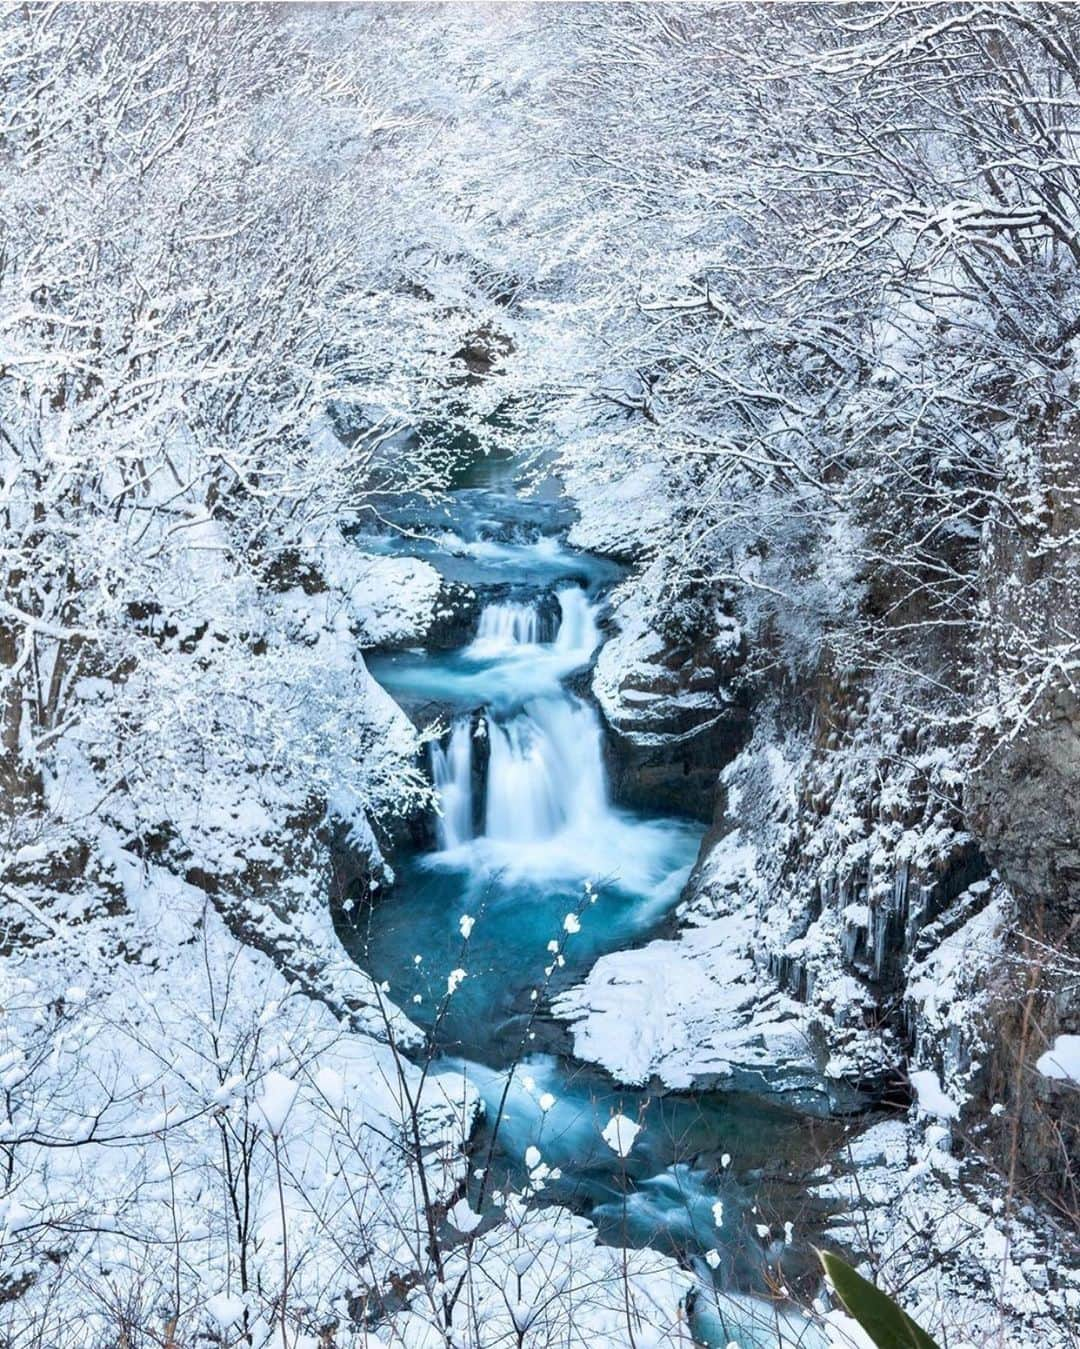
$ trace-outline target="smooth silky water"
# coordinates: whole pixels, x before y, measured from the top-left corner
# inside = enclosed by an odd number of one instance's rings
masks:
[[[562,698],[561,680],[586,667],[599,641],[592,606],[584,589],[571,585],[560,589],[557,594],[561,617],[553,640],[542,641],[543,621],[535,606],[518,603],[499,603],[488,606],[482,614],[476,639],[461,650],[430,652],[420,649],[374,655],[368,662],[372,673],[391,693],[407,702],[424,701],[452,710],[474,709],[485,706],[504,710],[541,695]]]
[[[601,639],[595,620],[596,569],[576,559],[554,576],[580,575],[583,585],[560,583],[554,625],[530,602],[498,601],[484,608],[474,640],[458,651],[396,653],[371,660],[372,671],[393,693],[443,706],[453,719],[446,737],[430,747],[432,779],[439,799],[435,850],[395,860],[396,885],[341,931],[350,950],[429,1037],[430,1051],[466,1075],[485,1102],[485,1115],[473,1141],[472,1200],[490,1206],[493,1191],[530,1182],[525,1152],[537,1148],[547,1169],[539,1199],[568,1205],[592,1218],[601,1240],[618,1245],[651,1246],[677,1256],[699,1272],[703,1289],[695,1310],[696,1333],[704,1344],[775,1345],[775,1329],[762,1329],[763,1303],[718,1292],[765,1293],[781,1271],[788,1282],[807,1268],[807,1250],[784,1245],[782,1221],[804,1200],[790,1177],[810,1170],[836,1130],[758,1097],[735,1093],[677,1094],[616,1086],[603,1072],[572,1060],[566,1032],[547,1011],[554,994],[583,977],[598,957],[654,936],[675,905],[697,855],[703,828],[693,821],[621,811],[609,802],[599,718],[592,706],[562,686],[568,676],[587,667]],[[619,1111],[643,1124],[629,1157],[621,1160],[600,1135],[607,1121]],[[553,557],[564,547],[537,539],[492,547],[515,549],[513,565],[539,543]],[[471,498],[465,509],[478,555],[485,543]],[[532,579],[542,591],[554,573],[538,567]],[[767,1237],[757,1231],[779,1217]]]

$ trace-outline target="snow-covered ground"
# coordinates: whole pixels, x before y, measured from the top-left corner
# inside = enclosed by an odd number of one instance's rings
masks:
[[[185,1336],[246,1317],[255,1342],[266,1340],[284,1280],[293,1314],[314,1331],[345,1314],[347,1299],[425,1263],[405,1134],[415,1100],[435,1196],[448,1196],[463,1174],[460,1144],[473,1108],[456,1076],[426,1079],[384,1042],[353,1028],[283,978],[271,958],[235,938],[203,891],[104,842],[102,854],[120,895],[105,914],[82,924],[53,924],[54,906],[41,905],[46,930],[24,960],[4,966],[4,1022],[0,1042],[7,1106],[1,1137],[18,1143],[1,1219],[5,1279],[31,1281],[18,1313],[54,1343],[99,1344],[116,1326],[111,1294],[140,1297]],[[374,1030],[379,995],[341,953],[337,967],[322,971],[343,1001],[364,1002]],[[98,1297],[73,1294],[81,1281],[99,1282]],[[350,1217],[331,1238],[331,1226],[344,1211]]]
[[[882,1122],[853,1138],[830,1176],[822,1177],[815,1192],[840,1204],[828,1236],[845,1246],[873,1255],[864,1273],[890,1287],[903,1290],[903,1306],[920,1324],[933,1328],[941,1344],[1020,1349],[1036,1345],[1050,1349],[1075,1345],[1075,1328],[1080,1311],[1080,1270],[1060,1258],[1063,1232],[1010,1190],[1008,1178],[994,1173],[977,1154],[962,1160],[953,1154],[958,1129],[938,1112],[918,1107],[910,1119]]]
[[[577,1057],[601,1064],[620,1081],[636,1085],[654,1077],[676,1090],[730,1079],[733,1084],[770,1090],[803,1090],[822,1081],[809,1040],[807,1009],[777,989],[755,962],[758,887],[752,848],[733,835],[710,854],[697,885],[716,884],[716,897],[708,905],[690,904],[679,911],[683,926],[677,938],[654,940],[641,947],[602,956],[583,983],[559,997],[554,1012],[571,1021]]]
[[[1,967],[0,1068],[5,1093],[0,1139],[9,1163],[0,1210],[0,1269],[7,1324],[72,1347],[125,1339],[123,1326],[159,1327],[166,1342],[268,1343],[286,1314],[290,1344],[314,1343],[328,1326],[349,1320],[362,1299],[430,1272],[425,1204],[447,1205],[464,1178],[464,1144],[477,1103],[458,1074],[424,1073],[401,1055],[420,1034],[342,950],[331,923],[323,822],[271,772],[254,781],[223,760],[174,805],[171,839],[137,853],[123,797],[95,806],[94,765],[73,736],[45,782],[51,814],[2,861],[7,928],[17,944]],[[351,713],[386,763],[374,775],[408,784],[417,738],[407,719],[365,672],[356,636],[423,631],[438,582],[425,566],[338,557],[317,586],[282,595],[293,637],[321,659],[330,697],[346,683],[362,695]],[[326,804],[379,878],[378,848],[354,793],[345,791]]]

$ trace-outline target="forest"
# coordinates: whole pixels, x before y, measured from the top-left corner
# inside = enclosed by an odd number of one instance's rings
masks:
[[[1080,1343],[1080,8],[1071,3],[913,1],[149,3],[0,2],[0,1349],[1075,1349]]]

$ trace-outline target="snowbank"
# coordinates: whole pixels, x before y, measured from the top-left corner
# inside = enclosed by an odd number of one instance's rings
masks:
[[[7,1067],[8,1108],[0,1136],[18,1142],[1,1218],[8,1234],[19,1231],[17,1275],[31,1281],[19,1311],[46,1326],[66,1312],[54,1305],[69,1270],[99,1270],[112,1284],[167,1310],[179,1299],[177,1336],[194,1339],[202,1322],[220,1327],[243,1318],[256,1344],[266,1340],[284,1278],[292,1318],[315,1329],[341,1319],[360,1290],[426,1269],[425,1235],[408,1143],[415,1113],[433,1198],[450,1196],[463,1177],[462,1145],[475,1107],[458,1075],[422,1074],[384,1043],[349,1028],[323,1003],[297,993],[266,955],[236,940],[203,891],[114,849],[111,869],[126,899],[123,909],[78,926],[59,926],[18,960],[5,963],[0,1058]],[[69,1346],[94,1344],[107,1335],[113,1313],[104,1282],[98,1296],[82,1293],[56,1337]],[[168,1259],[145,1263],[168,1231]]]
[[[834,1175],[820,1182],[816,1195],[842,1205],[831,1225],[830,1239],[873,1257],[873,1266],[862,1271],[887,1289],[901,1290],[904,1308],[943,1343],[993,1346],[997,1349],[1062,1349],[1073,1342],[1070,1326],[1080,1311],[1080,1272],[1061,1259],[1059,1239],[1029,1206],[1010,1197],[1008,1181],[976,1158],[965,1161],[953,1155],[950,1129],[932,1120],[924,1124],[896,1119],[876,1124],[851,1142]]]
[[[715,901],[682,909],[683,929],[675,940],[654,940],[643,947],[602,956],[583,983],[565,993],[554,1003],[554,1013],[571,1021],[576,1056],[602,1065],[620,1082],[639,1085],[654,1077],[675,1090],[727,1080],[734,1086],[798,1091],[821,1082],[808,1039],[806,1009],[776,989],[753,960],[758,889],[754,849],[737,834],[731,834],[712,852],[697,886],[717,885]]]

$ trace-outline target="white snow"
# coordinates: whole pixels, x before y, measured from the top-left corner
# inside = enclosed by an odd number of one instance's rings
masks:
[[[453,438],[502,447],[513,407],[526,410],[513,438],[552,457],[579,509],[569,541],[626,559],[591,682],[608,724],[634,751],[676,751],[732,712],[732,666],[746,646],[756,675],[753,740],[723,774],[727,805],[669,937],[602,957],[554,1002],[580,1055],[628,1082],[836,1096],[845,1081],[909,1062],[917,1109],[852,1136],[815,1176],[832,1230],[952,1346],[1059,1346],[1080,1309],[1073,1253],[978,1157],[995,996],[1016,908],[996,876],[945,900],[973,845],[962,803],[970,729],[1018,735],[1077,661],[1074,634],[1002,634],[953,577],[978,594],[998,513],[1029,528],[1059,494],[1029,428],[1045,403],[1075,404],[1072,347],[1052,371],[1031,353],[1056,326],[997,321],[1070,289],[1039,212],[1025,201],[970,200],[987,146],[1009,194],[1052,200],[1055,176],[1071,170],[1071,67],[1040,34],[1062,24],[993,5],[1048,132],[1034,145],[979,26],[901,6],[855,34],[794,6],[756,42],[722,42],[739,7],[641,8],[615,62],[602,8],[350,7],[329,25],[309,6],[260,25],[225,7],[125,16],[64,6],[6,15],[5,96],[10,99],[0,436],[5,732],[42,787],[6,815],[3,900],[14,912],[0,968],[3,1316],[26,1317],[12,1341],[79,1349],[131,1340],[387,1348],[686,1346],[691,1273],[658,1252],[601,1247],[589,1221],[533,1202],[552,1172],[530,1146],[526,1196],[500,1192],[489,1223],[462,1194],[477,1099],[462,1072],[412,1060],[424,1036],[341,948],[328,905],[329,834],[340,830],[378,889],[390,880],[372,829],[428,799],[415,727],[368,673],[361,650],[422,641],[450,592],[427,561],[365,552],[345,531],[380,517],[403,487],[433,506]],[[1017,655],[983,710],[920,702],[906,655],[864,640],[869,549],[859,518],[885,530],[889,578],[925,576],[929,615],[944,584],[960,620]],[[838,89],[914,105],[956,49],[975,72],[959,155],[946,125],[897,137],[888,118],[833,117]],[[717,1296],[715,1345],[866,1344],[835,1308],[816,1320],[739,1294]],[[792,58],[796,92],[755,108],[778,156],[725,148],[748,86],[738,63],[754,61]],[[1080,1034],[1057,1034],[1026,1088],[1055,1106],[1080,1082]],[[444,543],[471,566],[508,548],[446,529]],[[601,1134],[626,1159],[646,1121],[615,1114]],[[495,373],[465,381],[461,352],[491,339]],[[525,1080],[550,1136],[566,1103]],[[704,158],[687,138],[686,109],[717,136]],[[428,1226],[434,1213],[451,1232],[436,1272]],[[828,162],[845,192],[802,192]],[[853,48],[815,62],[812,43],[832,36]],[[876,191],[901,157],[902,194]],[[758,1213],[761,1242],[792,1222]],[[521,545],[550,565],[561,540]],[[881,960],[899,997],[881,1008]],[[978,419],[990,385],[1004,415]],[[1021,236],[1039,265],[1015,267]],[[974,1142],[950,1126],[969,1110]],[[922,565],[947,540],[947,566]]]
[[[319,1069],[315,1075],[315,1086],[330,1107],[335,1110],[341,1110],[346,1103],[346,1091],[344,1079],[340,1073],[329,1067],[324,1067]]]
[[[457,1230],[465,1234],[473,1232],[482,1223],[482,1217],[470,1208],[467,1198],[460,1198],[450,1209],[447,1215],[450,1221]]]
[[[1080,1085],[1080,1035],[1071,1035],[1065,1034],[1056,1037],[1051,1048],[1043,1053],[1036,1062],[1036,1070],[1049,1079],[1069,1081]]]
[[[351,618],[364,646],[403,644],[421,637],[431,622],[440,593],[441,581],[438,572],[428,563],[417,558],[390,556],[365,556],[354,548],[340,553],[339,568],[332,579],[347,596]]]
[[[628,1156],[641,1129],[641,1125],[623,1114],[619,1113],[612,1116],[601,1132],[605,1142],[618,1155],[624,1158]]]
[[[205,1310],[221,1330],[228,1331],[242,1316],[247,1307],[244,1299],[240,1295],[221,1292],[207,1299]]]
[[[554,1002],[554,1013],[571,1021],[577,1057],[600,1063],[620,1081],[640,1084],[655,1075],[672,1088],[684,1088],[712,1077],[728,1078],[736,1068],[765,1077],[779,1065],[802,1074],[804,1080],[818,1076],[807,1043],[805,1009],[778,992],[750,958],[755,927],[754,903],[757,889],[754,851],[734,833],[722,842],[709,859],[710,875],[744,896],[741,908],[706,917],[696,925],[685,927],[677,939],[654,940],[643,947],[605,955],[596,962],[583,984],[560,995]]]
[[[1080,1305],[1080,1273],[1068,1262],[1058,1262],[1057,1239],[1041,1227],[1033,1210],[1012,1208],[1011,1217],[1003,1217],[1008,1180],[985,1166],[977,1154],[959,1162],[940,1150],[942,1127],[888,1119],[855,1138],[833,1176],[820,1180],[816,1196],[842,1205],[830,1222],[829,1239],[872,1254],[880,1287],[902,1290],[903,1307],[921,1324],[934,1331],[939,1343],[1066,1348],[1071,1309]],[[1056,1263],[1056,1287],[1046,1288],[1047,1262]],[[983,1285],[996,1289],[992,1300],[980,1293]]]
[[[263,1081],[263,1089],[257,1103],[261,1114],[272,1135],[278,1137],[283,1132],[286,1120],[292,1108],[299,1089],[299,1084],[275,1070],[268,1073]]]
[[[943,1090],[937,1073],[932,1070],[927,1069],[910,1072],[910,1081],[916,1092],[919,1108],[925,1113],[948,1119],[955,1119],[959,1117],[959,1107]]]

